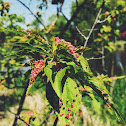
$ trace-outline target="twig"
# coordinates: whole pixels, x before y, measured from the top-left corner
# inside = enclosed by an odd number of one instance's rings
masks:
[[[87,1],[82,2],[82,4],[78,6],[76,10],[72,16],[70,20],[68,20],[66,24],[62,30],[61,31],[59,37],[62,37],[64,33],[68,28],[71,23],[77,16],[77,15],[83,7],[85,5],[87,5],[85,4],[89,1],[85,0]]]
[[[86,46],[91,35],[97,23],[99,17],[103,8],[106,1],[107,0],[103,0],[102,6],[101,7],[98,13],[94,23],[88,35],[84,45],[84,48],[86,48]],[[83,55],[83,52],[80,54]]]
[[[64,18],[68,21],[67,17],[66,17],[62,11],[61,12]]]
[[[102,59],[102,66],[105,71],[105,61],[106,60]],[[102,43],[102,57],[104,57],[104,51],[105,53],[104,48],[103,44]]]
[[[78,28],[77,25],[76,28],[80,35],[86,40],[88,38],[83,34],[82,33]],[[105,19],[101,21],[99,20],[97,20],[97,23],[103,23],[108,20],[109,17],[111,17],[111,15],[109,16]],[[92,29],[88,29],[86,30],[82,30],[85,31],[90,31]],[[96,30],[98,29],[94,29],[92,30]]]
[[[16,118],[20,120],[29,126],[32,126],[26,122],[21,118],[19,118],[21,117],[17,115],[13,112],[9,110],[8,109],[9,112],[15,115],[15,117],[18,117]]]
[[[79,30],[77,26],[76,27],[76,28],[80,35],[86,40],[88,38],[83,34],[82,34],[80,30]]]
[[[18,119],[20,120],[29,126],[32,126],[26,122],[21,118],[20,117],[20,116],[15,115],[17,118]]]
[[[53,21],[46,33],[49,33],[51,31],[58,19],[58,17],[57,15],[54,21]]]
[[[22,108],[25,100],[25,97],[26,97],[26,92],[27,92],[27,89],[29,84],[28,81],[24,91],[23,96],[21,97],[20,104],[19,104],[19,107],[16,116],[15,116],[15,120],[14,120],[13,126],[16,126],[17,125],[17,121],[20,114],[22,110]],[[28,80],[29,81],[29,80]]]
[[[78,0],[76,0],[76,5],[78,8]]]
[[[53,126],[56,126],[58,121],[58,116],[57,116],[54,122]]]
[[[83,32],[92,30],[90,29],[86,29],[82,30]],[[95,29],[92,31],[97,31],[99,29]]]
[[[22,1],[18,0],[17,1],[19,2],[31,12],[31,13],[37,20],[42,26],[43,24],[43,26],[46,31],[46,27],[45,26],[37,16],[33,13],[29,7],[25,5]]]
[[[103,59],[106,57],[104,56],[96,58],[93,57],[89,58],[86,58],[86,60],[92,60]]]
[[[105,19],[101,21],[99,20],[98,19],[97,23],[103,23],[108,20],[108,18],[112,16],[111,14],[110,16],[109,16]]]

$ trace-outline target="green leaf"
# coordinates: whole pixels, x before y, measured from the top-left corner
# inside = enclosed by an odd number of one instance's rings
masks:
[[[87,61],[85,60],[83,56],[80,55],[77,59],[79,60],[82,67],[85,73],[86,72],[90,74],[91,74],[91,71]]]
[[[92,104],[92,105],[95,111],[98,113],[101,111],[101,106],[100,102],[99,102],[94,98],[93,97]]]
[[[38,118],[34,118],[31,122],[32,125],[39,126],[41,123],[39,119]]]
[[[32,46],[31,44],[25,43],[21,42],[23,43],[16,43],[12,44],[12,46],[16,46],[23,47],[26,49],[31,49],[29,50],[34,51],[44,54],[50,54],[46,52],[47,51],[42,49],[42,48]]]
[[[59,62],[64,63],[68,65],[68,66],[72,66],[74,69],[75,73],[79,72],[78,71],[76,63],[72,62],[61,61]]]
[[[57,46],[55,46],[56,41],[54,39],[56,38],[52,37],[51,39],[52,43],[53,52],[55,52],[57,48]]]
[[[112,99],[109,94],[109,92],[105,86],[102,80],[101,80],[96,77],[92,77],[91,79],[90,77],[89,83],[88,87],[89,85],[97,94],[97,95],[103,99],[104,103],[108,103],[110,107],[110,104],[113,104]]]
[[[53,84],[52,77],[52,69],[51,69],[47,67],[46,68],[45,66],[44,71],[46,75],[49,79],[51,83],[52,84]]]
[[[111,26],[109,26],[103,25],[101,29],[100,30],[101,33],[103,33],[103,31],[106,32],[111,32],[112,29]]]
[[[92,77],[89,81],[89,86],[96,92],[98,96],[102,98],[104,102],[108,107],[109,109],[112,108],[113,108],[113,109],[116,113],[122,120],[125,125],[125,122],[118,110],[116,108],[113,102],[112,103],[112,99],[111,96],[110,96],[108,91],[106,87],[104,85],[103,81],[102,81],[95,77]],[[109,111],[111,112],[110,109]]]
[[[77,87],[77,83],[76,85],[75,81],[68,77],[66,81],[63,89],[63,93],[61,98],[60,99],[60,104],[59,102],[60,109],[60,113],[58,114],[59,120],[60,120],[62,125],[65,126],[70,124],[70,120],[73,116],[79,109],[81,100],[81,95],[80,97],[79,91]],[[68,117],[65,116],[69,115],[68,116]]]
[[[59,98],[60,97],[61,97],[62,90],[62,86],[61,82],[64,76],[67,69],[70,69],[70,67],[68,66],[64,68],[60,71],[58,71],[58,73],[56,75],[54,84],[52,84],[53,87],[55,91]]]
[[[76,74],[78,72],[77,67],[77,65],[73,62],[67,62],[67,65],[69,65],[73,67]]]
[[[55,111],[59,111],[59,105],[58,107],[59,103],[59,98],[53,88],[51,82],[48,82],[46,85],[46,97],[48,101]]]
[[[20,36],[15,36],[14,35],[13,39],[19,40],[23,38]]]
[[[107,21],[108,21],[110,24],[112,20],[111,17],[108,17]]]
[[[119,31],[120,32],[117,28],[117,30],[114,30],[114,33],[117,35],[119,35]]]
[[[55,81],[53,83],[52,74],[52,69],[51,69],[47,67],[44,69],[45,73],[49,79],[52,85],[52,86],[58,97],[61,97],[62,90],[62,86],[61,82],[64,76],[67,69],[70,69],[70,67],[68,66],[64,68],[60,71],[58,71],[55,77]]]

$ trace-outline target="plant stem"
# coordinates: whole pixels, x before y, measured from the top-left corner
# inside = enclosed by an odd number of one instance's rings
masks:
[[[54,122],[53,126],[56,126],[58,121],[58,116],[57,116]]]
[[[21,98],[18,110],[16,115],[15,118],[13,125],[14,126],[16,126],[18,118],[22,110],[23,105],[25,100],[27,89],[29,85],[29,83],[27,83],[27,86],[26,86],[22,97]]]

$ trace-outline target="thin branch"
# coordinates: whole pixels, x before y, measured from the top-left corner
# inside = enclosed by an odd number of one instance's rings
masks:
[[[76,28],[80,35],[86,40],[88,38],[83,34],[82,33],[78,28],[77,25]]]
[[[25,100],[27,89],[29,85],[29,82],[27,82],[27,84],[25,88],[24,92],[21,98],[18,110],[14,120],[13,126],[16,126],[17,125],[17,121],[20,114],[22,110],[23,105]],[[28,79],[28,81],[29,81],[29,80]]]
[[[92,57],[87,59],[86,57],[86,60],[93,60],[104,59],[106,57],[104,56],[96,58]]]
[[[98,13],[94,23],[92,27],[86,40],[84,46],[84,48],[86,48],[88,41],[97,23],[99,17],[101,13],[103,8],[106,1],[107,0],[103,0],[103,3]],[[83,55],[83,51],[82,54],[80,55]]]
[[[67,17],[66,17],[62,11],[61,12],[64,18],[68,21]]]
[[[92,30],[90,29],[86,29],[82,30],[83,32]],[[92,31],[97,31],[99,29],[95,29]]]
[[[107,72],[107,70],[105,68],[105,60],[106,59],[102,58],[102,66],[104,71]],[[103,43],[102,45],[102,57],[104,57],[105,52]]]
[[[26,122],[21,118],[19,118],[21,117],[17,115],[13,112],[9,110],[8,109],[9,112],[15,115],[15,117],[25,123],[26,125],[31,126],[31,125]]]
[[[78,8],[78,0],[76,0],[76,5]]]
[[[54,21],[53,21],[46,33],[49,33],[53,28],[54,27],[56,22],[57,22],[58,18],[58,17],[57,15]]]
[[[78,6],[76,10],[72,16],[70,20],[68,20],[66,24],[62,30],[61,31],[59,37],[62,37],[64,33],[68,28],[71,23],[77,16],[77,15],[83,7],[85,5],[87,4],[85,3],[89,2],[87,0],[85,1],[80,5]]]
[[[54,122],[53,126],[56,126],[58,121],[58,116],[57,116]]]
[[[109,16],[105,19],[101,21],[99,20],[98,19],[97,23],[103,23],[108,20],[108,18],[112,16],[111,14],[110,16]]]
[[[45,26],[37,16],[33,13],[29,7],[25,5],[22,1],[18,0],[17,1],[19,2],[31,12],[31,13],[37,20],[44,28],[45,29],[46,29]]]
[[[26,125],[31,126],[31,125],[26,122],[21,118],[20,117],[20,116],[15,115],[17,118],[18,119],[25,123]]]

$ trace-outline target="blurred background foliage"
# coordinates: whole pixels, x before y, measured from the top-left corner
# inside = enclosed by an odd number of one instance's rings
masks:
[[[50,1],[53,5],[57,1],[53,1],[43,0],[38,2],[40,2],[38,6],[39,11],[36,12],[36,17],[37,17],[34,21],[27,25],[28,29],[23,29],[20,24],[25,24],[25,19],[23,16],[14,14],[8,14],[9,10],[11,7],[10,3],[0,0],[0,66],[0,126],[8,125],[12,125],[16,114],[19,107],[26,88],[28,86],[31,68],[30,67],[30,60],[36,60],[42,58],[42,53],[44,53],[50,49],[45,41],[48,42],[52,36],[56,36],[70,42],[77,47],[80,45],[84,45],[85,40],[77,31],[76,27],[86,36],[88,36],[90,30],[95,20],[97,14],[102,4],[103,0],[77,0],[72,3],[71,12],[71,18],[72,19],[68,20],[63,13],[62,6],[58,7],[60,11],[57,11],[57,15],[52,15],[49,19],[49,24],[42,29],[40,27],[41,23],[44,19],[42,17],[41,12],[44,8],[48,10],[48,4]],[[125,72],[126,63],[125,61],[126,53],[126,1],[125,0],[107,0],[104,8],[100,16],[99,21],[95,28],[89,40],[88,45],[89,50],[84,52],[84,57],[88,59],[92,57],[106,57],[99,60],[89,60],[89,64],[92,70],[95,75],[100,75],[117,76],[125,75],[126,71]],[[30,88],[30,93],[26,98],[23,103],[23,107],[21,111],[21,116],[26,122],[30,121],[32,125],[38,126],[39,125],[53,125],[55,118],[54,112],[49,104],[45,98],[45,94],[46,82],[43,82],[42,73],[40,73],[31,89]],[[116,115],[111,115],[111,111],[109,111],[105,105],[103,105],[102,101],[98,99],[99,102],[86,96],[82,98],[84,104],[73,120],[73,125],[78,126],[82,125],[85,126],[114,126],[116,125],[123,126],[122,122],[117,119]],[[107,86],[112,96],[114,103],[124,119],[126,120],[126,79],[121,79],[116,81],[111,82],[111,87]],[[24,122],[19,119],[18,122],[19,125],[24,125]],[[27,45],[24,47],[18,46],[23,43]],[[118,61],[120,61],[123,67],[120,67]],[[44,47],[41,51],[39,47]],[[32,4],[32,0],[28,1]],[[64,2],[59,0],[62,4]],[[30,50],[27,46],[32,48]],[[101,23],[100,21],[105,21]]]

